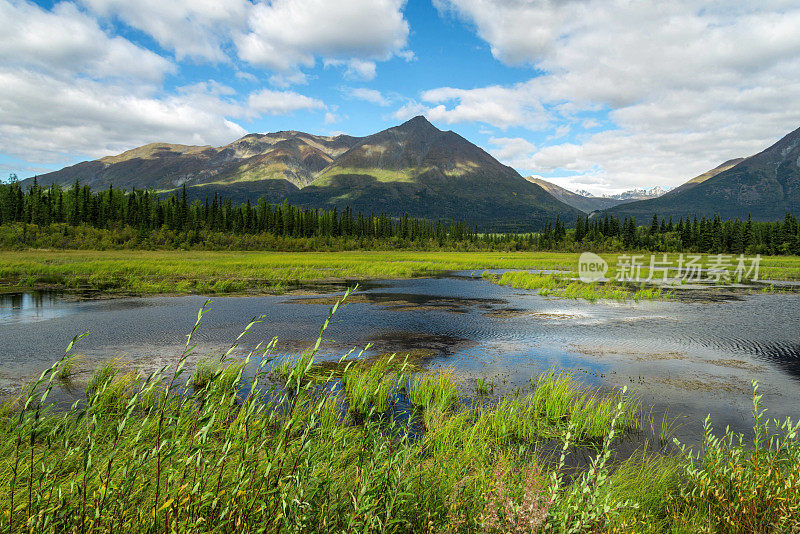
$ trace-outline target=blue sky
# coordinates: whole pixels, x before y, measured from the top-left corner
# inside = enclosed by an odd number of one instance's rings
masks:
[[[367,135],[422,113],[441,129],[453,129],[525,175],[540,175],[568,188],[607,194],[635,187],[674,186],[730,158],[754,154],[800,125],[800,109],[793,105],[800,95],[800,6],[784,0],[756,2],[637,1],[451,0],[169,0],[80,0],[60,2],[0,1],[0,24],[15,31],[0,35],[0,178],[16,171],[20,178],[122,151],[151,141],[222,145],[246,133],[294,129],[313,133]]]

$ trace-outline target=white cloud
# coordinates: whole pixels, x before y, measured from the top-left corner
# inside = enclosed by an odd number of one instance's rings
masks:
[[[187,86],[166,94],[160,89],[163,77],[177,68],[172,62],[121,37],[108,35],[95,20],[68,3],[58,3],[50,12],[26,1],[4,2],[0,3],[0,24],[9,29],[24,23],[17,32],[7,31],[0,34],[0,143],[4,154],[40,164],[65,162],[76,155],[98,157],[154,141],[165,141],[190,144],[225,143],[243,134],[244,130],[230,118],[244,115],[244,108],[233,99],[233,88],[211,81]]]
[[[574,0],[562,2],[526,2],[515,0],[435,0],[442,14],[454,14],[474,25],[479,36],[488,42],[495,57],[506,63],[533,65],[543,73],[521,84],[470,89],[442,88],[425,91],[426,115],[444,122],[480,121],[498,127],[520,126],[535,130],[550,128],[558,136],[557,128],[586,121],[583,112],[606,110],[617,129],[589,135],[575,142],[546,146],[514,161],[535,172],[570,170],[602,181],[607,189],[660,184],[672,186],[729,158],[752,154],[799,126],[800,110],[786,103],[800,99],[800,4],[782,1],[710,3],[699,0],[630,2],[597,0]],[[584,129],[598,126],[593,118],[584,123]]]
[[[254,115],[263,114],[276,115],[285,114],[300,110],[306,110],[323,109],[325,106],[323,102],[317,99],[310,97],[291,91],[276,91],[264,89],[250,95],[248,98],[248,113]]]
[[[240,57],[252,64],[280,71],[313,66],[317,57],[340,61],[357,60],[347,64],[354,74],[369,75],[374,68],[363,61],[386,60],[404,51],[410,29],[402,14],[404,0],[349,0],[345,2],[332,2],[328,0],[274,0],[269,3],[259,3],[253,6],[248,17],[248,30],[233,37]]]
[[[376,75],[376,65],[374,61],[366,61],[358,59],[352,59],[348,61],[348,66],[345,75],[346,78],[368,81],[373,80]]]
[[[308,83],[309,76],[301,71],[299,70],[289,70],[291,71],[279,72],[271,75],[269,79],[270,84],[282,88],[286,88],[293,85],[304,85]]]
[[[186,58],[216,62],[229,62],[231,52],[252,65],[276,71],[270,82],[281,87],[306,82],[301,67],[312,67],[318,59],[346,66],[345,75],[349,79],[370,80],[375,77],[376,61],[384,61],[396,56],[411,60],[414,54],[405,48],[410,30],[402,12],[406,0],[349,0],[337,2],[326,0],[174,0],[78,0],[86,7],[100,16],[117,19],[152,36],[163,48],[174,52],[179,61]]]
[[[346,96],[356,99],[361,100],[382,106],[388,106],[390,103],[389,99],[384,96],[380,91],[368,88],[357,88],[347,87],[342,89]]]
[[[513,161],[522,156],[527,156],[532,152],[536,150],[536,145],[523,138],[510,138],[504,137],[500,138],[490,137],[489,143],[498,147],[488,151],[497,158],[506,161]]]
[[[447,123],[474,122],[481,122],[501,128],[523,124],[529,127],[538,129],[544,127],[550,120],[541,103],[535,99],[531,99],[524,85],[513,86],[514,87],[491,86],[483,88],[466,90],[448,87],[434,89],[423,92],[421,96],[422,100],[430,104],[439,104],[428,109],[425,114],[433,120]],[[451,108],[447,108],[446,104],[454,103]]]
[[[551,139],[558,139],[568,135],[571,130],[571,126],[568,124],[562,124],[557,126],[554,133],[551,137]]]
[[[75,153],[99,157],[151,142],[162,141],[189,144],[220,144],[228,142],[246,133],[240,126],[225,117],[242,114],[241,107],[221,97],[219,87],[210,92],[206,86],[192,86],[173,96],[157,97],[131,93],[127,88],[85,79],[61,80],[44,74],[22,69],[2,69],[0,73],[0,143],[6,154],[41,163],[59,162]]]
[[[335,114],[331,112],[326,112],[325,115],[324,120],[325,124],[334,124],[340,120],[338,116]]]
[[[377,66],[374,61],[361,60],[356,58],[345,61],[337,59],[324,59],[324,65],[326,68],[331,67],[338,67],[345,66],[344,78],[351,80],[369,81],[375,78]]]
[[[174,51],[178,59],[189,58],[222,61],[227,59],[222,45],[236,32],[246,31],[247,18],[252,6],[247,0],[139,0],[133,2],[129,0],[79,0],[89,9],[102,16],[116,16],[127,24],[151,35],[162,47]]]
[[[325,109],[320,100],[289,91],[262,90],[242,97],[230,86],[210,80],[166,91],[161,83],[164,76],[176,69],[173,63],[121,37],[108,35],[96,21],[70,4],[62,3],[47,11],[28,2],[5,2],[0,0],[0,23],[9,28],[21,20],[26,22],[25,31],[0,33],[0,143],[4,155],[44,164],[64,163],[77,156],[95,158],[156,141],[190,144],[225,144],[244,134],[245,130],[234,121],[239,118],[281,114],[304,109]]]
[[[257,82],[258,78],[252,73],[240,70],[236,70],[234,75],[236,78],[250,82]]]
[[[394,112],[390,114],[390,118],[400,121],[405,121],[415,116],[423,114],[426,110],[426,106],[414,100],[409,100]]]
[[[59,3],[49,12],[31,3],[1,1],[0,6],[0,27],[5,28],[0,34],[0,61],[7,66],[29,65],[44,70],[54,75],[68,76],[78,73],[94,77],[109,78],[132,78],[147,82],[159,82],[166,73],[174,71],[176,67],[167,60],[120,37],[110,37],[100,28],[95,20],[80,12],[73,4]]]

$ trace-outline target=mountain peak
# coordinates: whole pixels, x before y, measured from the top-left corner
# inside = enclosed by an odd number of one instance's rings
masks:
[[[421,115],[419,115],[412,118],[398,126],[396,128],[400,129],[409,130],[426,130],[441,131],[433,125],[427,118]]]

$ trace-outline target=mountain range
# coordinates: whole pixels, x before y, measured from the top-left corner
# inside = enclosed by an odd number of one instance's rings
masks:
[[[571,191],[538,177],[531,176],[526,179],[540,186],[559,200],[576,208],[588,214],[593,212],[607,209],[621,204],[640,200],[660,197],[669,190],[658,186],[647,189],[634,189],[611,195],[596,196],[584,190]]]
[[[599,197],[574,193],[535,176],[526,178],[454,132],[439,130],[421,115],[399,125],[365,137],[313,135],[297,131],[250,134],[222,147],[152,143],[116,155],[84,162],[36,177],[42,186],[54,183],[69,187],[77,180],[95,189],[113,187],[151,189],[166,195],[185,188],[190,198],[203,200],[217,193],[239,203],[264,197],[273,202],[287,201],[305,207],[350,209],[367,213],[410,216],[447,221],[464,220],[483,230],[508,232],[536,230],[558,217],[568,225],[583,213],[603,212],[645,220],[655,213],[662,217],[714,216],[774,220],[782,218],[787,210],[800,211],[800,128],[765,150],[748,158],[732,159],[667,192],[660,187],[632,190],[613,197]]]
[[[81,163],[37,177],[40,185],[59,184],[68,187],[78,180],[94,189],[113,187],[145,189],[150,188],[162,193],[176,192],[185,187],[189,198],[205,199],[218,193],[238,202],[264,197],[273,202],[287,200],[299,206],[346,209],[397,216],[402,214],[446,221],[462,220],[486,230],[510,232],[535,230],[558,217],[569,224],[581,214],[579,210],[559,200],[540,186],[525,179],[512,168],[502,164],[485,151],[452,131],[441,131],[423,117],[418,116],[402,124],[365,137],[313,135],[296,131],[286,131],[264,134],[249,134],[223,147],[153,143],[112,156]]]
[[[660,186],[656,186],[649,188],[638,188],[614,194],[603,195],[603,198],[609,198],[619,200],[626,202],[631,201],[657,198],[667,193],[669,189],[666,189]]]
[[[751,217],[755,220],[772,221],[783,218],[787,210],[796,213],[800,212],[800,128],[790,133],[768,148],[750,157],[730,160],[709,171],[694,178],[658,198],[628,203],[609,208],[607,212],[621,216],[635,216],[640,222],[651,217],[655,213],[664,218],[703,216],[710,217],[718,214],[722,219]]]
[[[568,190],[553,183],[538,177],[531,176],[525,179],[540,186],[557,199],[585,213],[590,213],[594,211],[607,209],[626,201],[618,199],[606,197],[597,197],[583,191],[573,192]]]

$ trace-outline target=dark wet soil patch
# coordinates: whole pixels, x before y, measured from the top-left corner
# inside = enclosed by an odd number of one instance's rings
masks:
[[[667,351],[647,352],[605,347],[571,344],[567,346],[571,351],[581,355],[601,358],[610,357],[624,357],[639,361],[666,360],[684,360],[688,358],[687,353],[678,351]]]
[[[454,313],[468,313],[472,308],[490,309],[494,306],[509,303],[503,299],[479,298],[460,298],[408,293],[359,293],[348,296],[347,304],[360,303],[374,304],[389,307],[397,311],[444,311]],[[341,297],[336,295],[292,299],[290,303],[295,303],[319,305],[334,305]]]
[[[755,372],[763,371],[766,366],[759,365],[736,359],[724,358],[717,359],[708,361],[708,363],[718,366]]]
[[[556,313],[547,313],[532,311],[529,309],[524,309],[509,307],[503,308],[493,308],[483,313],[486,317],[498,319],[508,318],[529,317],[536,320],[576,320],[585,318],[585,316],[576,314]]]
[[[720,392],[747,395],[752,394],[752,388],[747,381],[733,377],[724,377],[709,375],[696,375],[692,377],[653,377],[656,382],[678,389],[688,391],[699,392],[716,393]]]

